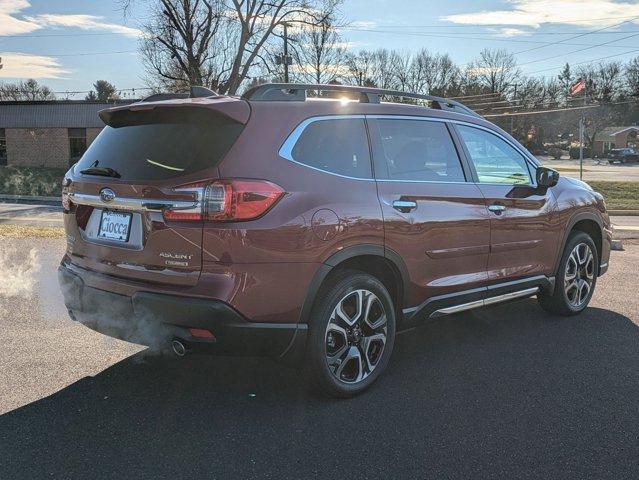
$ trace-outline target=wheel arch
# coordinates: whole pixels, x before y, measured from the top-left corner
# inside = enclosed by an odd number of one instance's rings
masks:
[[[558,269],[560,260],[570,235],[574,231],[581,231],[591,236],[597,250],[599,263],[601,262],[603,247],[603,223],[600,217],[592,212],[580,212],[572,216],[565,231],[561,249],[559,250],[555,264],[555,273]],[[600,266],[598,263],[597,268],[599,270]]]
[[[311,312],[320,289],[331,276],[345,268],[351,268],[371,274],[380,280],[388,290],[395,304],[396,311],[400,313],[405,301],[408,272],[406,266],[401,258],[396,252],[381,245],[370,244],[348,247],[330,256],[321,266],[313,277],[300,314],[300,323],[304,324],[309,323]]]

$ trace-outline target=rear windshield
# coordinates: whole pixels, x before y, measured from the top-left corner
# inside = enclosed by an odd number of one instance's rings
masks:
[[[111,169],[118,173],[121,179],[136,181],[168,179],[195,172],[218,164],[242,131],[242,125],[214,112],[200,112],[190,114],[175,114],[178,112],[128,112],[116,118],[117,122],[112,122],[114,126],[106,126],[86,151],[75,168],[76,173],[90,168]]]

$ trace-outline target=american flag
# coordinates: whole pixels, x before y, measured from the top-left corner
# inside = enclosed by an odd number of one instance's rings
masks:
[[[570,87],[570,95],[572,96],[576,95],[582,91],[586,88],[586,84],[584,80],[580,78],[577,82]]]

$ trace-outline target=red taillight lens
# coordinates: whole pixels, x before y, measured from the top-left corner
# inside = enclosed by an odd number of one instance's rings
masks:
[[[255,219],[265,214],[285,193],[282,188],[268,181],[256,180],[222,180],[213,182],[205,187],[200,185],[183,187],[175,190],[182,192],[193,192],[197,202],[201,203],[201,207],[185,210],[164,210],[164,218],[168,221],[224,221],[229,222],[250,220]]]

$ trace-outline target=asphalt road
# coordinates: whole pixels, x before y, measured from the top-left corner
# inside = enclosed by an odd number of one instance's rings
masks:
[[[3,337],[0,352],[0,479],[87,478],[325,479],[470,478],[544,479],[639,478],[639,302],[636,285],[639,262],[639,245],[628,245],[625,252],[613,252],[610,272],[600,280],[592,305],[580,317],[560,318],[544,313],[532,299],[453,316],[399,336],[388,371],[372,389],[358,398],[342,401],[326,400],[308,392],[298,371],[265,360],[195,357],[179,360],[151,355],[135,346],[104,337],[66,319],[55,283],[55,267],[63,248],[61,240],[3,239],[1,274],[4,281],[9,273],[27,294],[32,286],[36,296],[0,299],[0,326]],[[31,247],[36,249],[42,266],[33,285],[28,272],[16,277]]]
[[[633,163],[623,164],[618,163],[610,164],[604,159],[600,160],[584,159],[583,168],[583,181],[639,181],[639,163]],[[579,178],[579,160],[573,160],[569,159],[557,160],[547,157],[538,157],[543,164],[551,168],[558,169],[562,175],[577,178]]]

